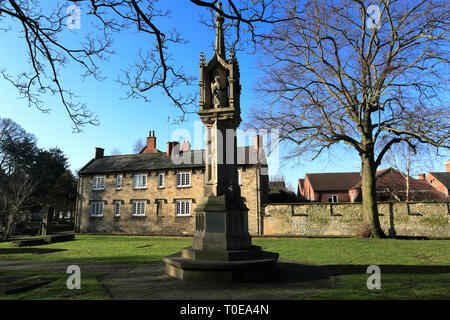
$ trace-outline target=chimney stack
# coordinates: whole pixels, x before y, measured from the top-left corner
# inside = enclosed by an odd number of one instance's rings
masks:
[[[155,131],[149,131],[149,135],[147,138],[147,142],[146,147],[139,153],[158,153],[158,151],[156,148],[156,140]]]
[[[190,151],[190,148],[191,146],[189,141],[185,141],[181,144],[180,151]]]
[[[418,175],[418,179],[420,180],[424,180],[425,179],[425,175],[426,174],[422,173]]]
[[[95,159],[99,159],[104,157],[104,150],[105,149],[96,147],[95,150],[96,150],[95,155]]]
[[[178,150],[175,150],[179,144],[178,142],[168,142],[167,145],[167,155],[170,156],[171,156],[174,151],[179,151],[179,147],[178,146]]]

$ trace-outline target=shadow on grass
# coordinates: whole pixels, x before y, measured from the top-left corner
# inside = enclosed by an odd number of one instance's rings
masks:
[[[303,264],[290,262],[278,262],[271,273],[274,276],[267,280],[269,282],[290,283],[297,282],[312,281],[322,279],[327,279],[332,276],[359,274],[366,274],[368,265],[324,265],[320,266]],[[450,273],[450,266],[433,266],[427,265],[423,266],[413,265],[379,265],[382,274],[443,274]]]
[[[26,247],[24,248],[0,248],[0,255],[7,254],[24,254],[28,253],[35,254],[46,254],[63,251],[67,251],[67,249],[62,249],[32,248]]]

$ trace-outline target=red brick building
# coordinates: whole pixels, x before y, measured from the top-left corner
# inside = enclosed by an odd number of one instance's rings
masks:
[[[309,173],[305,175],[305,179],[300,179],[298,185],[299,194],[308,200],[320,202],[349,202],[351,201],[349,193],[350,188],[360,180],[360,172],[343,172],[341,173]]]
[[[298,195],[303,197],[310,201],[323,202],[362,202],[361,181],[360,172],[344,172],[342,173],[309,173],[305,175],[305,179],[300,179],[298,183]],[[450,173],[430,173],[426,175],[433,179],[433,183],[427,181],[424,175],[422,180],[409,177],[409,201],[417,201],[428,200],[445,201],[448,196],[448,191],[450,187]],[[391,168],[379,170],[376,174],[376,185],[377,201],[406,201],[407,185],[406,175],[395,169]]]
[[[446,200],[449,196],[450,182],[450,160],[447,160],[445,164],[446,170],[446,172],[430,172],[426,174],[420,174],[419,177],[420,180],[424,180],[426,181],[437,190],[445,195]]]
[[[407,184],[406,175],[395,169],[391,168],[387,168],[379,171],[376,174],[376,187],[377,201],[406,201],[407,195]],[[446,199],[441,192],[439,192],[431,185],[424,180],[416,179],[409,177],[409,201],[419,201],[428,200],[445,201]],[[362,201],[361,190],[361,180],[356,184],[348,191],[356,202]]]

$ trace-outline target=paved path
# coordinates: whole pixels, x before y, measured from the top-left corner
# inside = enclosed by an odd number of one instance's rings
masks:
[[[226,300],[237,299],[294,299],[300,296],[314,293],[323,288],[331,287],[328,274],[319,267],[303,265],[284,261],[279,261],[273,271],[276,275],[271,281],[248,283],[211,283],[205,282],[201,283],[178,280],[165,275],[165,266],[163,262],[155,262],[144,264],[122,264],[88,263],[51,262],[33,261],[0,261],[0,270],[11,269],[44,270],[52,270],[65,271],[68,265],[75,264],[80,266],[81,271],[98,272],[105,274],[99,278],[100,282],[114,299],[126,300],[151,299],[165,300],[180,299],[196,299],[200,300],[213,299],[222,299]]]

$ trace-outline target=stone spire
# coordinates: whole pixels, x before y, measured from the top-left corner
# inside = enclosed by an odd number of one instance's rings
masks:
[[[219,12],[217,12],[215,20],[216,26],[216,32],[215,49],[215,53],[222,58],[225,59],[225,49],[224,32],[223,28],[224,18]],[[222,11],[222,4],[220,1],[218,4],[218,9]]]

